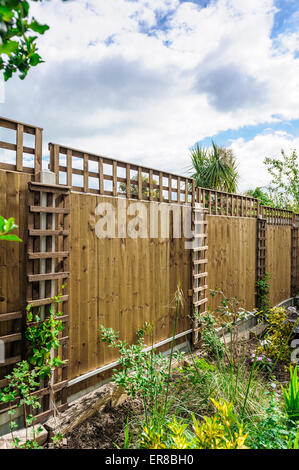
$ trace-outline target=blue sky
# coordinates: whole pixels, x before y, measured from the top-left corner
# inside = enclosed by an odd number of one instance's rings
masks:
[[[39,41],[39,51],[46,62],[31,70],[24,82],[15,77],[5,85],[5,100],[0,106],[1,115],[44,127],[44,158],[48,155],[47,142],[51,141],[185,175],[190,164],[189,150],[198,142],[201,146],[210,146],[212,137],[217,144],[231,147],[238,159],[240,178],[239,191],[265,184],[269,178],[263,164],[265,156],[279,156],[281,148],[290,151],[299,147],[299,0],[212,0],[208,1],[164,0],[74,0],[70,2],[51,0],[51,2],[32,2],[32,12],[37,19],[48,24],[51,28]],[[10,161],[11,156],[5,153],[0,158]]]

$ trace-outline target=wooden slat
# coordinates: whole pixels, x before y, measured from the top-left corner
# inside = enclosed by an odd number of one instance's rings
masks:
[[[7,321],[15,320],[18,319],[22,318],[22,312],[11,312],[13,313],[0,314],[0,322]]]
[[[68,208],[60,208],[36,206],[30,206],[29,211],[30,209],[30,212],[38,213],[61,214],[68,214],[70,213],[70,209]]]
[[[53,392],[55,393],[61,390],[66,387],[67,387],[68,381],[66,380],[55,384],[51,387]],[[41,397],[49,394],[50,392],[50,391],[49,387],[45,387],[47,388],[44,388],[32,393],[32,397],[33,396]]]
[[[99,178],[99,190],[100,194],[104,194],[104,182],[103,165],[103,158],[99,158],[98,164]]]
[[[63,315],[59,316],[54,316],[55,320],[60,321],[62,321],[64,323],[69,321],[69,315]],[[43,322],[48,320],[48,317],[44,317],[46,318],[37,322],[31,322],[27,321],[26,324],[29,326],[37,326],[42,324]],[[33,301],[34,306],[36,306],[35,302]]]
[[[130,166],[128,163],[126,166],[126,195],[129,200],[131,196],[131,192],[130,181],[131,181],[130,174]]]
[[[52,409],[50,409],[37,415],[35,420],[34,422],[35,424],[39,423],[42,423],[50,417],[54,415],[54,410]],[[62,404],[64,405],[59,405],[57,408],[58,411],[61,412],[65,411],[68,407],[68,404]]]
[[[30,185],[30,188],[32,191],[41,192],[41,191],[54,194],[64,194],[69,191],[68,187],[66,186],[62,186],[52,185],[54,186],[48,185]],[[81,188],[81,192],[82,190],[82,186]]]
[[[195,252],[204,251],[208,249],[208,246],[204,246],[200,247],[195,247],[193,248],[193,252]]]
[[[42,167],[42,129],[36,128],[35,137],[35,148],[34,161],[35,181],[39,181],[41,169]]]
[[[208,273],[209,272],[205,272],[197,274],[193,273],[193,278],[195,279],[199,279],[205,277],[207,277]]]
[[[47,230],[33,229],[29,229],[29,235],[32,236],[66,236],[70,234],[69,230],[65,230],[61,229],[57,230]]]
[[[9,343],[17,341],[21,341],[22,339],[22,334],[20,333],[13,333],[13,334],[2,336],[0,336],[0,340],[1,340],[5,343]]]
[[[7,358],[6,358],[4,363],[0,364],[0,367],[6,366],[8,365],[15,364],[21,361],[21,355],[18,355],[13,357]]]
[[[16,170],[18,171],[22,171],[23,169],[23,136],[24,128],[22,124],[18,124],[17,127],[17,136],[16,140],[17,144],[16,155]]]
[[[143,199],[142,186],[142,172],[140,166],[138,169],[138,173],[137,178],[138,178],[137,182],[138,188],[138,198],[139,200]]]
[[[192,263],[195,265],[206,264],[208,263],[208,259],[202,259],[200,260],[192,260]]]
[[[149,200],[152,201],[153,199],[153,170],[150,170],[149,173]]]
[[[68,186],[72,186],[72,152],[69,148],[67,151],[66,157],[67,169],[67,184]]]
[[[208,299],[206,298],[203,299],[193,303],[194,306],[197,307],[202,305],[208,302]]]
[[[31,259],[40,259],[61,258],[65,258],[69,256],[69,252],[35,252],[33,253],[29,252],[28,254],[28,258]]]
[[[113,161],[113,196],[117,196],[118,191],[117,176],[117,162],[115,161]]]
[[[201,286],[195,287],[193,288],[193,292],[196,292],[194,293],[204,291],[208,289],[208,285],[203,285],[205,286]]]
[[[17,145],[1,141],[0,142],[0,148],[7,150],[17,151]],[[32,156],[35,152],[34,148],[23,146],[23,153],[30,154],[32,154]],[[34,168],[32,168],[32,173],[34,173]],[[24,171],[24,166],[22,171]],[[13,165],[13,166],[17,167],[14,165]],[[8,163],[7,165],[9,165]]]
[[[49,298],[39,299],[27,299],[27,303],[33,305],[31,306],[37,307],[45,305],[49,305],[53,303],[53,300],[50,296]],[[60,297],[60,301],[62,302],[66,302],[69,300],[69,296],[68,295],[64,295]]]
[[[84,154],[83,169],[83,188],[84,192],[88,192],[88,155],[86,154]]]
[[[59,273],[54,273],[38,274],[34,274],[28,275],[28,281],[31,282],[36,282],[48,280],[59,279],[68,278],[70,273],[66,272],[61,272]]]

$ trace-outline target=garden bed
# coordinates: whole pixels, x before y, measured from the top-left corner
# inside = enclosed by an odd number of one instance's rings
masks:
[[[144,419],[144,411],[142,399],[127,397],[111,384],[102,387],[106,389],[112,386],[113,393],[119,396],[115,399],[105,399],[101,406],[89,418],[87,413],[87,419],[80,422],[75,428],[72,424],[71,430],[67,432],[67,425],[65,428],[63,441],[57,446],[72,449],[103,449],[124,448],[127,419],[130,424],[131,439],[133,443],[140,429],[139,425]],[[199,391],[192,383],[193,378],[188,371],[192,366],[192,362],[203,360],[213,368],[217,363],[215,357],[209,357],[201,350],[197,350],[197,354],[186,356],[183,367],[174,368],[171,377],[170,400],[173,401],[169,411],[170,415],[175,412],[179,418],[186,419],[193,412],[200,421],[205,416],[213,415],[212,407],[205,403],[197,409],[195,405],[196,395]],[[268,393],[275,392],[281,393],[281,382],[284,386],[289,380],[289,372],[284,364],[278,364],[275,373],[275,380],[262,373],[258,376],[258,383],[260,390],[251,399],[255,398],[265,400]],[[258,338],[252,337],[246,340],[246,356],[245,361],[248,377],[250,372],[252,355],[257,350]],[[82,408],[86,408],[86,403],[90,403],[90,409],[94,409],[95,397],[108,396],[97,391],[83,398]],[[68,417],[67,424],[74,419]],[[198,396],[199,404],[203,398]],[[49,448],[54,448],[54,444],[50,444]],[[253,402],[249,405],[254,407]],[[182,401],[184,399],[184,407]]]

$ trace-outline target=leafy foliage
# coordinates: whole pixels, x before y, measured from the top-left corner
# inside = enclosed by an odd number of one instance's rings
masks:
[[[216,322],[211,313],[207,313],[198,317],[199,323],[202,327],[201,332],[201,336],[204,345],[207,349],[210,354],[216,357],[222,357],[225,351],[225,346],[221,339],[217,334],[215,330]]]
[[[245,194],[254,198],[258,199],[259,203],[262,205],[270,207],[276,207],[275,203],[271,197],[271,194],[266,190],[262,190],[264,189],[260,187],[256,187],[253,191],[253,189],[249,189]]]
[[[267,272],[261,279],[257,281],[255,285],[256,289],[257,301],[258,307],[263,315],[266,315],[269,309],[270,305],[270,301],[269,297],[270,293],[270,287],[271,287],[270,283],[271,275]]]
[[[16,235],[10,233],[15,229],[19,227],[15,224],[14,218],[10,217],[7,221],[3,216],[0,215],[0,240],[14,241],[21,242],[22,240]]]
[[[134,182],[130,184],[130,193],[133,197],[138,195],[138,175],[135,175],[130,179],[137,182],[136,183]],[[142,178],[142,185],[144,184],[148,186],[142,186],[142,193],[143,197],[149,197],[149,178],[143,175]],[[156,184],[157,186],[157,182],[154,178],[153,181],[153,197],[155,198],[159,198],[160,196],[160,192],[159,188],[155,188]],[[127,189],[127,185],[125,182],[121,182],[119,188],[120,192],[125,193],[126,193]]]
[[[273,158],[267,157],[264,161],[272,178],[269,186],[269,190],[273,196],[276,206],[280,208],[287,208],[296,212],[299,212],[299,162],[297,154],[295,149],[289,156],[281,149],[281,158]]]
[[[40,389],[41,379],[50,378],[54,370],[64,363],[58,356],[52,357],[51,351],[59,349],[59,334],[64,328],[62,321],[56,318],[63,314],[60,312],[54,313],[54,309],[50,308],[50,315],[48,319],[41,321],[39,315],[33,315],[30,303],[27,307],[27,322],[34,323],[27,328],[25,335],[29,342],[30,346],[30,354],[28,359],[18,363],[11,373],[5,377],[8,379],[8,386],[0,391],[0,403],[5,403],[9,405],[10,425],[14,447],[19,448],[34,449],[39,448],[36,438],[42,428],[35,428],[34,423],[36,419],[33,411],[41,407],[38,397],[35,392]],[[17,424],[11,417],[17,412],[13,406],[16,401],[16,407],[22,407],[25,419],[26,433],[27,435],[27,428],[33,425],[32,436],[27,436],[25,443],[21,444],[20,440],[14,437],[14,430],[17,429]],[[56,410],[54,395],[51,391],[51,386],[49,383],[50,391],[50,395],[54,409]],[[54,305],[60,303],[61,294],[53,298]]]
[[[34,67],[43,62],[41,57],[38,53],[36,41],[38,37],[37,35],[42,35],[49,29],[49,25],[41,24],[34,18],[30,16],[30,1],[35,2],[40,2],[43,0],[0,0],[0,68],[3,72],[3,76],[6,81],[11,78],[14,73],[19,72],[19,77],[23,80],[26,76],[30,68]]]
[[[296,439],[296,428],[292,423],[287,420],[285,415],[282,410],[279,401],[279,395],[272,397],[265,411],[264,417],[256,422],[250,422],[248,425],[248,438],[249,446],[254,449],[286,449],[294,446]]]
[[[231,149],[227,149],[222,147],[218,147],[212,140],[212,149],[202,149],[197,145],[191,152],[192,169],[194,172],[192,175],[196,182],[196,186],[225,191],[232,193],[237,192],[237,185],[238,175],[236,161]]]
[[[99,328],[102,342],[108,343],[109,347],[118,349],[120,354],[119,362],[120,364],[120,370],[113,370],[113,381],[124,388],[128,395],[134,397],[139,393],[145,399],[149,397],[152,400],[156,394],[161,394],[164,388],[168,375],[168,359],[163,354],[145,350],[146,346],[144,340],[144,335],[150,331],[151,325],[147,323],[137,332],[138,339],[136,344],[129,345],[128,343],[119,339],[119,335],[113,329],[102,326]]]
[[[63,322],[59,318],[62,314],[62,312],[55,313],[52,307],[49,310],[50,315],[46,320],[40,321],[39,315],[33,315],[32,310],[30,303],[27,307],[27,320],[29,323],[35,320],[35,324],[28,327],[25,333],[25,337],[30,343],[31,354],[29,358],[30,364],[39,368],[39,373],[42,378],[51,377],[51,370],[64,364],[64,362],[57,356],[52,357],[51,352],[52,350],[57,351],[59,347],[60,343],[58,338],[60,333],[64,328]],[[57,304],[60,300],[61,294],[54,299]]]
[[[193,427],[192,431],[188,430],[188,423],[184,423],[183,420],[177,421],[175,415],[172,419],[165,427],[160,429],[159,432],[145,426],[141,438],[140,447],[147,449],[161,449],[165,448],[172,449],[243,449],[247,448],[245,444],[248,436],[245,432],[244,426],[237,421],[237,417],[233,412],[233,405],[224,401],[218,402],[212,398],[211,399],[218,412],[212,417],[204,417],[201,424],[193,415]]]
[[[289,362],[290,360],[291,350],[289,344],[289,340],[294,329],[294,325],[287,321],[288,316],[286,310],[282,307],[275,307],[268,310],[268,312],[265,318],[269,326],[264,340],[262,341],[258,351],[277,362],[279,360]]]

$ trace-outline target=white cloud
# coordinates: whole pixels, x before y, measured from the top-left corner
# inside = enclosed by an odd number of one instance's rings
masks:
[[[279,158],[281,155],[281,148],[288,154],[294,150],[292,149],[299,149],[299,137],[294,137],[286,132],[282,131],[278,131],[274,132],[270,130],[268,132],[256,135],[253,139],[246,141],[242,138],[240,138],[232,142],[231,147],[235,154],[238,155],[240,163],[238,169],[241,176],[241,183],[239,189],[243,192],[256,186],[264,187],[270,182],[271,177],[267,171],[266,167],[263,163],[265,157]]]
[[[56,141],[95,152],[144,163],[149,166],[182,173],[189,165],[188,148],[202,138],[225,130],[274,121],[273,114],[287,120],[299,118],[299,61],[293,58],[299,39],[297,31],[283,33],[273,42],[271,35],[275,11],[274,0],[213,0],[206,9],[192,2],[179,3],[179,0],[97,0],[64,2],[54,0],[50,2],[34,3],[32,10],[37,19],[50,25],[51,29],[39,41],[40,53],[47,62],[30,71],[24,83],[15,78],[6,84],[6,103],[0,106],[1,113],[15,119],[43,126],[46,140]],[[279,152],[282,142],[288,143],[292,137],[269,133],[258,136],[250,142],[234,140],[233,147],[241,161],[242,188],[259,183],[262,177],[262,161],[265,155]],[[164,29],[156,20],[165,16]]]

